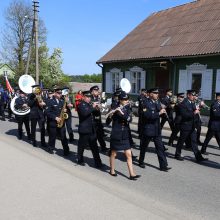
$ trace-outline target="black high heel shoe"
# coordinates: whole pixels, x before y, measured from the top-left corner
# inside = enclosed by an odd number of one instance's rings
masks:
[[[130,176],[130,178],[128,179],[133,180],[138,180],[136,179],[141,177],[141,175],[136,175],[134,176]]]
[[[109,174],[112,176],[116,177],[117,175],[117,173],[111,173],[111,171],[109,171]]]

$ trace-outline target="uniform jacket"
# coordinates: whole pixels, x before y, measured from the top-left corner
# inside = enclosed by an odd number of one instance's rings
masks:
[[[128,104],[127,106],[121,107],[122,111],[124,114],[123,116],[120,112],[116,111],[112,117],[113,122],[112,123],[111,139],[116,140],[122,140],[129,139],[129,134],[130,136],[129,129],[129,124],[132,120],[132,117],[130,107]]]
[[[94,109],[92,115],[93,113],[93,118],[96,124],[97,123],[101,123],[101,111],[98,109]],[[101,98],[97,97],[92,96],[91,98],[91,102],[97,102],[101,103],[100,100],[100,99]]]
[[[94,134],[95,132],[95,125],[93,117],[93,113],[95,110],[92,106],[92,105],[84,101],[83,101],[79,104],[78,109],[79,121],[79,125],[78,132],[81,134]]]
[[[149,98],[145,100],[143,104],[143,118],[142,116],[143,122],[143,135],[148,136],[157,136],[161,135],[160,117],[159,112],[161,108],[160,104],[156,101],[153,101]]]
[[[48,106],[46,112],[47,118],[48,116],[49,121],[56,121],[55,117],[56,119],[56,117],[60,117],[61,112],[64,104],[64,100],[60,99],[58,104],[57,101],[55,97],[51,98],[53,99],[49,99],[48,104]]]
[[[30,119],[43,119],[44,117],[43,107],[42,109],[38,104],[38,102],[36,98],[36,95],[32,93],[29,97],[28,105],[30,108]]]
[[[176,124],[180,124],[182,116],[181,118],[181,116],[179,106],[180,103],[177,103],[174,108],[174,110],[176,115],[175,116],[174,123]]]
[[[19,96],[20,97],[16,98],[15,103],[15,108],[18,109],[22,109],[23,104],[28,104],[28,98],[27,97],[23,97]],[[27,115],[16,115],[16,117],[29,117],[29,114],[25,114]]]
[[[194,112],[196,109],[195,103],[191,102],[186,98],[179,104],[179,110],[181,118],[180,129],[183,130],[187,131],[194,130],[195,128],[195,116]]]
[[[173,118],[173,109],[171,107],[171,102],[170,97],[166,96],[161,100],[161,103],[165,105],[166,107],[166,111],[169,118]]]
[[[220,129],[220,103],[217,101],[216,101],[213,103],[212,104],[210,108],[210,118],[208,126],[210,130],[211,129],[213,131],[218,131],[219,133]]]

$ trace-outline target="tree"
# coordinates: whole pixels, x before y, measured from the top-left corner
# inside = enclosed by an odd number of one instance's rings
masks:
[[[2,39],[2,51],[1,55],[5,62],[9,63],[15,70],[18,75],[16,76],[18,77],[24,74],[27,60],[27,54],[31,39],[33,23],[33,14],[31,4],[25,2],[21,0],[13,0],[5,12],[5,27],[2,34],[3,38]],[[46,42],[46,29],[43,21],[39,18],[39,46]]]

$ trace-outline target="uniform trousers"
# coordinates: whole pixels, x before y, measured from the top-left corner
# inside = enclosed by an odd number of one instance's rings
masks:
[[[22,116],[17,116],[16,119],[18,123],[18,138],[21,139],[22,137],[22,131],[23,123],[24,123],[28,138],[30,139],[31,138],[30,133],[29,117],[29,115],[26,115]]]
[[[56,121],[50,121],[49,124],[49,140],[48,144],[49,146],[47,147],[54,149],[55,147],[56,138],[58,133],[60,134],[61,142],[63,147],[64,153],[65,154],[69,153],[69,148],[67,139],[66,134],[66,130],[65,126],[64,126],[60,128],[57,127],[57,125]]]
[[[202,152],[206,152],[206,147],[207,149],[208,144],[214,135],[219,146],[220,149],[220,131],[214,131],[210,129],[208,129],[208,132],[207,132],[205,140],[201,150]]]
[[[194,152],[196,158],[201,155],[198,148],[197,139],[197,134],[195,129],[191,130],[180,130],[180,136],[178,140],[178,142],[176,146],[176,151],[175,155],[176,157],[180,157],[181,155],[182,148],[184,143],[188,138],[190,141],[191,147],[193,152]]]
[[[95,126],[97,137],[97,139],[101,147],[101,148],[105,148],[106,146],[106,144],[104,140],[104,133],[103,126],[101,122],[95,122]]]
[[[31,139],[34,141],[36,141],[36,130],[37,122],[40,129],[41,139],[41,144],[45,144],[45,122],[44,118],[40,119],[35,118],[31,119]]]
[[[80,163],[84,162],[83,156],[84,150],[86,147],[90,147],[90,148],[92,152],[96,167],[101,165],[101,161],[97,144],[97,139],[96,134],[81,134],[80,132],[79,136],[78,149],[77,148],[78,158],[78,162]]]
[[[145,154],[145,153],[150,141],[153,141],[155,145],[156,151],[157,154],[160,167],[161,168],[166,168],[168,165],[164,149],[164,146],[162,141],[162,137],[160,136],[154,136],[152,137],[148,136],[144,136],[143,134],[141,141],[140,151],[139,164],[142,164],[144,162]]]
[[[3,119],[5,119],[5,111],[4,113],[5,110],[3,102],[1,105],[0,103],[0,113]]]
[[[65,120],[66,128],[70,138],[73,138],[73,134],[72,123],[72,116],[71,115],[67,115],[69,116],[67,120]]]
[[[160,122],[161,126],[161,130],[166,122],[167,121],[168,121],[171,131],[175,130],[174,129],[174,122],[173,117],[169,117],[169,118],[166,116],[162,116],[161,123]]]

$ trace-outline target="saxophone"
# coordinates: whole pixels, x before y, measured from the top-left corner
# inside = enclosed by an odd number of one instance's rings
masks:
[[[68,115],[65,111],[67,106],[67,103],[65,99],[64,100],[64,105],[63,106],[59,117],[61,118],[61,121],[57,123],[57,127],[59,128],[63,127],[64,122],[67,118],[68,120]]]

